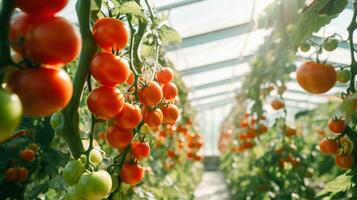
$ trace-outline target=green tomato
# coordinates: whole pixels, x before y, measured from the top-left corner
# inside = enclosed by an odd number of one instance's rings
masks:
[[[102,162],[103,158],[103,157],[100,151],[96,149],[92,149],[89,154],[89,161],[94,164],[97,165],[98,165]]]
[[[85,166],[84,165],[81,161],[77,160],[73,160],[73,161],[68,162],[65,167],[63,172],[63,176],[66,183],[71,186],[77,183],[79,179],[85,170]]]
[[[346,83],[350,80],[351,76],[350,71],[348,70],[341,70],[337,72],[337,80],[342,83]]]
[[[99,170],[99,171],[88,173],[84,173],[80,178],[77,185],[77,190],[79,194],[81,197],[85,197],[86,200],[100,200],[104,198],[109,195],[112,187],[112,179],[110,175],[107,171],[103,170]]]
[[[62,121],[62,116],[60,112],[58,112],[54,113],[51,117],[50,122],[50,124],[53,130],[55,130],[61,125]]]
[[[21,120],[22,112],[22,105],[20,100],[18,96],[15,94],[10,93],[4,90],[0,89],[0,143],[11,137],[13,135]]]
[[[309,45],[311,44],[306,43],[302,43],[299,48],[301,50],[299,51],[305,52],[309,51],[311,46]]]
[[[77,191],[77,189],[76,185],[71,187],[70,188],[68,191],[68,193],[66,193],[64,198],[66,199],[64,200],[86,200],[80,196],[79,195]]]
[[[88,163],[87,162],[87,156],[85,155],[81,155],[79,159],[81,163],[82,162],[84,164]]]
[[[115,191],[118,187],[119,184],[119,180],[117,179],[119,179],[118,175],[111,175],[112,183],[111,193]]]
[[[333,51],[337,48],[338,44],[338,40],[333,38],[331,38],[326,41],[325,42],[323,45],[323,48],[327,51]]]

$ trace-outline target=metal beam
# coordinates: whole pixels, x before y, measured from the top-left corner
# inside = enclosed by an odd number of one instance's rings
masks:
[[[204,0],[182,0],[178,2],[177,2],[162,6],[157,7],[155,10],[156,10],[160,12],[160,11],[169,10],[176,8],[181,7],[195,3],[202,1]]]
[[[240,75],[230,78],[208,83],[195,86],[194,85],[191,89],[195,91],[195,90],[199,90],[208,88],[212,87],[219,86],[232,83],[233,82],[235,82],[241,79],[245,74],[241,74],[243,75]]]

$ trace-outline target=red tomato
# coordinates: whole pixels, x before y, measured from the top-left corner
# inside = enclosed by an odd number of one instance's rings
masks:
[[[143,179],[144,175],[144,168],[142,167],[138,164],[125,163],[121,169],[120,171],[120,175],[121,181],[125,183],[133,186],[136,185]]]
[[[334,140],[327,139],[323,139],[322,141],[321,139],[319,146],[320,146],[320,150],[324,153],[330,155],[336,154],[339,146],[337,142]]]
[[[284,103],[280,100],[276,99],[272,101],[271,104],[272,108],[276,110],[282,109],[284,107]]]
[[[352,168],[354,164],[354,160],[352,156],[353,155],[337,155],[335,159],[336,165],[343,169],[348,169]]]
[[[126,81],[128,85],[132,85],[133,84],[135,80],[134,74],[131,70],[129,73],[129,75],[127,81]]]
[[[158,83],[153,81],[151,81],[145,86],[138,91],[138,93],[139,101],[145,106],[153,106],[158,104],[162,100],[163,94],[161,89]]]
[[[20,154],[21,159],[27,162],[33,162],[35,159],[35,153],[34,151],[30,149],[28,149],[21,151]]]
[[[345,121],[341,119],[331,119],[330,121],[329,119],[328,126],[329,130],[333,132],[333,133],[337,133],[338,134],[343,132],[346,128]]]
[[[120,58],[110,53],[104,52],[95,55],[90,64],[90,71],[94,78],[96,80],[101,84],[107,86],[115,86],[124,82],[128,79],[130,71],[128,62],[124,58]]]
[[[174,158],[176,156],[176,152],[173,150],[168,150],[167,152],[167,156],[170,158]]]
[[[170,82],[172,80],[173,80],[174,75],[172,69],[167,67],[162,68],[160,71],[157,71],[156,76],[157,81],[162,84],[166,84]]]
[[[12,17],[10,24],[10,44],[13,49],[19,53],[23,54],[24,55],[26,51],[25,52],[26,46],[26,42],[27,38],[26,37],[29,31],[32,24],[34,23],[35,19],[25,13],[22,13],[22,12]]]
[[[124,98],[121,94],[118,89],[111,87],[101,86],[91,91],[91,92],[88,97],[87,102],[88,107],[91,112],[96,116],[103,119],[110,119],[114,117],[119,114],[122,110],[124,106]]]
[[[133,105],[128,103],[125,103],[123,108],[121,112],[114,118],[117,127],[118,127],[122,129],[132,129],[136,127],[140,122],[142,119],[142,114],[140,109],[137,105]]]
[[[161,107],[161,110],[163,114],[163,122],[167,124],[175,124],[177,119],[179,116],[179,111],[176,105],[170,104],[166,107]]]
[[[112,48],[115,50],[120,50],[126,47],[127,44],[129,39],[129,33],[124,23],[118,19],[105,17],[97,20],[93,27],[93,35],[96,42],[100,47],[106,50],[112,50]]]
[[[176,85],[174,83],[170,82],[169,83],[162,85],[162,87],[163,95],[166,100],[170,100],[175,98],[178,94],[178,90]]]
[[[159,127],[161,124],[163,120],[163,114],[161,110],[159,109],[152,110],[146,109],[144,109],[143,112],[143,120],[148,126],[152,128]]]
[[[68,0],[53,0],[49,1],[43,0],[16,0],[16,6],[22,10],[23,11],[31,15],[51,16],[52,16],[64,8],[68,2]]]
[[[54,18],[43,19],[38,21],[32,25],[27,35],[26,45],[28,49],[29,56],[35,61],[45,64],[55,65],[59,65],[68,63],[72,61],[79,55],[81,48],[81,37],[75,26],[70,23],[69,21],[64,18],[60,17],[52,17]]]
[[[133,137],[131,130],[129,130],[121,129],[115,126],[110,126],[106,131],[106,139],[108,143],[108,144],[114,148],[124,148],[131,143],[131,141]]]
[[[18,170],[16,168],[10,167],[12,168],[8,168],[5,172],[5,180],[8,182],[13,182],[17,181],[18,177]]]
[[[150,148],[149,144],[136,141],[137,142],[133,142],[131,146],[131,152],[133,156],[139,160],[143,160],[144,159],[150,155]]]
[[[27,168],[21,167],[17,169],[18,175],[18,181],[23,182],[27,180],[29,173]]]
[[[15,93],[20,97],[23,107],[24,115],[29,116],[34,116],[41,117],[48,116],[63,109],[69,102],[72,96],[73,90],[72,82],[70,78],[64,70],[58,68],[52,67],[44,67],[40,68],[30,69],[16,71],[11,74],[8,80],[7,84],[11,91]]]

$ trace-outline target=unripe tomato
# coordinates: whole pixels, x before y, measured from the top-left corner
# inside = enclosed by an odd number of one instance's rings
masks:
[[[53,0],[49,1],[37,0],[30,0],[32,1],[26,0],[16,0],[16,6],[28,14],[36,16],[36,15],[45,16],[52,16],[54,15],[65,7],[68,2],[68,0]]]
[[[163,121],[163,114],[161,110],[159,109],[150,110],[148,109],[144,109],[143,112],[143,120],[148,126],[152,128],[159,127]]]
[[[338,40],[333,38],[332,38],[328,39],[328,40],[324,42],[323,47],[326,51],[334,51],[338,46]]]
[[[341,83],[347,83],[351,78],[351,74],[349,70],[344,70],[346,69],[342,70],[341,70],[337,72],[337,81],[339,81]]]
[[[51,117],[50,122],[50,124],[53,130],[55,130],[61,125],[62,121],[62,116],[60,112],[58,112],[54,113]]]
[[[142,119],[142,114],[140,109],[139,106],[130,104],[129,103],[125,103],[123,108],[121,112],[114,118],[116,126],[119,128],[124,129],[132,129],[136,127],[140,122]]]
[[[137,141],[132,143],[131,148],[132,155],[139,160],[143,160],[144,159],[150,155],[150,148],[149,144],[140,142],[141,141]]]
[[[128,79],[130,71],[129,69],[129,65],[127,60],[106,52],[102,52],[97,54],[96,54],[91,61],[90,66],[90,71],[95,80],[96,80],[101,84],[105,86],[109,86],[110,87],[115,86],[124,82]]]
[[[162,68],[159,72],[158,70],[156,73],[156,78],[158,82],[162,84],[166,84],[170,82],[172,80],[173,80],[174,75],[172,69],[167,67]]]
[[[120,175],[121,181],[127,184],[134,186],[136,185],[143,179],[144,175],[144,171],[143,167],[138,164],[125,163],[121,169],[120,171]]]
[[[99,171],[88,173],[84,173],[80,178],[77,185],[77,191],[79,195],[87,200],[100,200],[106,197],[110,193],[112,185],[112,180],[110,175],[107,171],[103,170],[99,170]]]
[[[176,105],[170,104],[166,107],[164,106],[160,108],[163,114],[163,122],[167,124],[175,124],[177,119],[178,119],[179,115],[179,111]]]
[[[72,96],[73,90],[72,82],[70,78],[67,73],[63,70],[58,68],[52,67],[42,67],[33,69],[21,70],[16,71],[11,74],[8,80],[7,85],[11,91],[17,94],[20,98],[21,102],[23,106],[24,115],[29,116],[43,117],[48,116],[64,108],[69,102]]]
[[[349,169],[353,167],[354,163],[354,161],[352,155],[337,155],[335,159],[336,165],[343,169]]]
[[[319,146],[320,146],[320,150],[324,153],[328,155],[331,155],[336,154],[339,146],[335,140],[327,139],[323,139],[322,141],[321,139]]]
[[[302,43],[299,48],[301,50],[299,51],[305,52],[309,51],[311,46],[307,43]]]
[[[101,18],[96,21],[93,27],[93,35],[96,42],[100,47],[106,50],[112,50],[112,48],[115,50],[120,50],[126,47],[127,44],[129,39],[129,33],[125,25],[122,21],[119,20],[114,18],[104,17],[105,18]]]
[[[27,180],[29,174],[28,169],[24,167],[21,167],[17,169],[18,177],[18,179],[17,180],[21,182],[23,182]]]
[[[60,17],[53,17],[39,20],[31,26],[26,38],[27,38],[26,45],[30,56],[33,60],[43,64],[56,65],[60,65],[68,63],[72,61],[79,55],[81,48],[81,37],[77,29],[69,21],[64,18]]]
[[[114,148],[123,148],[130,144],[131,140],[132,140],[133,136],[132,132],[129,130],[121,129],[115,126],[111,126],[107,129],[106,134],[106,139],[109,145]]]
[[[333,132],[333,133],[337,133],[337,134],[341,133],[345,130],[346,126],[344,120],[340,119],[331,119],[330,121],[329,119],[328,126],[329,130]]]
[[[178,94],[178,90],[176,85],[174,83],[170,82],[169,83],[162,85],[162,87],[163,95],[166,100],[170,100],[175,98]]]
[[[30,149],[28,149],[21,151],[20,154],[21,159],[27,162],[33,162],[35,159],[35,153],[34,151]]]
[[[65,167],[63,173],[64,181],[70,186],[71,186],[77,183],[81,176],[84,172],[85,171],[85,167],[83,163],[81,161],[77,160],[73,160],[73,161],[68,162]]]
[[[151,81],[146,85],[141,88],[138,92],[139,101],[145,106],[153,106],[159,104],[162,99],[163,95],[162,90],[158,83],[157,82]]]
[[[282,109],[284,107],[284,103],[280,100],[276,99],[272,101],[271,104],[272,108],[276,110]]]
[[[10,168],[8,168],[5,172],[5,180],[8,182],[14,182],[18,180],[18,170],[16,168],[12,167]]]
[[[0,89],[0,143],[11,137],[13,135],[21,120],[22,110],[22,106],[19,98],[16,94],[12,94],[4,90]]]
[[[102,154],[99,150],[95,149],[92,149],[89,154],[89,161],[94,164],[97,165],[98,165],[102,162],[103,158]]]
[[[306,91],[313,94],[319,94],[324,93],[328,91],[335,85],[337,77],[334,67],[328,64],[323,64],[310,61],[308,61],[303,64],[297,71],[297,80],[300,86]]]
[[[118,89],[111,87],[101,86],[91,91],[91,92],[88,97],[87,102],[88,107],[91,112],[96,116],[103,119],[110,119],[114,117],[119,114],[122,110],[124,105],[124,98]]]

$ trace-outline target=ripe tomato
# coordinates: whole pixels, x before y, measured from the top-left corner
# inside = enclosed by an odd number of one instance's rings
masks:
[[[144,175],[144,171],[143,167],[138,164],[125,163],[121,169],[120,171],[120,175],[121,181],[127,184],[134,186],[136,185],[143,179]]]
[[[296,136],[297,132],[296,129],[289,127],[287,127],[285,134],[288,138],[289,137]]]
[[[64,8],[68,2],[68,0],[53,0],[49,1],[37,0],[30,0],[32,1],[24,0],[16,0],[16,6],[19,8],[23,11],[31,15],[51,16],[52,16]]]
[[[27,38],[26,37],[29,31],[31,26],[36,20],[36,19],[22,12],[12,17],[10,24],[10,44],[13,49],[19,53],[23,54],[23,56],[26,52],[25,50],[26,48],[26,42]]]
[[[95,149],[92,149],[89,154],[89,161],[94,164],[97,165],[98,165],[102,162],[103,158],[102,154],[99,150]]]
[[[130,71],[128,62],[124,58],[120,58],[110,53],[104,52],[95,55],[90,64],[90,71],[94,78],[96,80],[101,84],[107,86],[115,86],[124,82],[128,79],[129,73]]]
[[[169,83],[162,85],[162,87],[163,95],[166,100],[170,100],[175,98],[178,94],[178,90],[176,85],[174,83],[170,82]]]
[[[136,127],[140,122],[142,119],[142,114],[140,109],[139,106],[130,104],[129,103],[125,103],[123,108],[122,110],[114,119],[117,127],[123,129],[132,129]]]
[[[14,182],[18,180],[18,170],[16,168],[12,167],[8,168],[5,172],[5,180],[8,182]]]
[[[64,70],[58,68],[52,67],[42,67],[33,69],[21,70],[16,71],[11,74],[8,80],[7,85],[11,91],[15,93],[19,96],[23,106],[23,111],[24,115],[28,116],[32,116],[43,117],[48,116],[64,108],[69,102],[72,96],[73,88],[72,83],[70,78]]]
[[[143,160],[144,159],[150,155],[150,148],[149,144],[136,141],[137,142],[133,142],[131,146],[131,152],[133,156],[139,160]]]
[[[129,75],[126,81],[128,85],[132,85],[133,84],[135,80],[134,73],[131,71],[129,71]]]
[[[29,174],[28,169],[24,167],[21,167],[17,169],[18,176],[17,180],[21,182],[23,182],[27,180]]]
[[[297,80],[300,86],[306,91],[313,94],[317,94],[324,93],[328,91],[335,85],[337,77],[334,67],[328,64],[323,64],[310,61],[309,62],[305,62],[297,71]]]
[[[354,161],[352,155],[337,155],[335,159],[336,165],[343,169],[349,169],[353,167],[354,163]]]
[[[123,148],[130,144],[131,140],[132,140],[133,136],[132,132],[129,130],[121,129],[115,126],[111,126],[107,129],[106,134],[106,139],[109,145],[113,147],[114,148]]]
[[[84,172],[85,171],[85,167],[83,163],[79,160],[74,160],[67,163],[64,168],[63,175],[64,181],[70,186],[77,184],[77,183],[81,176]]]
[[[327,139],[323,139],[322,141],[321,139],[319,146],[320,146],[320,150],[324,153],[328,155],[331,155],[336,154],[339,146],[335,140]]]
[[[248,139],[252,139],[256,137],[257,135],[257,130],[254,128],[249,128],[246,134],[246,136]]]
[[[157,82],[151,81],[146,85],[141,88],[138,92],[139,101],[145,106],[153,106],[159,104],[162,99],[163,95],[162,90]]]
[[[112,185],[112,180],[110,175],[107,171],[103,170],[93,172],[89,173],[84,173],[80,178],[76,187],[77,187],[77,191],[80,197],[90,200],[100,200],[105,198],[110,193]]]
[[[329,130],[333,132],[334,133],[338,133],[338,134],[343,132],[345,130],[346,126],[344,120],[340,119],[331,119],[330,121],[329,119],[328,126]]]
[[[35,160],[35,156],[36,156],[34,151],[30,149],[27,149],[22,151],[21,150],[20,155],[21,159],[27,162],[33,162]]]
[[[174,75],[172,69],[167,67],[162,68],[160,71],[157,71],[156,76],[157,81],[162,84],[166,84],[170,82],[172,80],[173,80]]]
[[[167,152],[167,156],[170,158],[174,158],[176,156],[176,152],[173,150],[168,150]]]
[[[163,114],[161,110],[159,109],[150,110],[145,108],[143,110],[143,121],[151,128],[159,127],[161,124],[163,120]]]
[[[124,23],[118,19],[105,17],[101,18],[96,21],[93,27],[93,35],[96,42],[100,47],[106,50],[112,50],[112,48],[115,50],[120,50],[126,47],[127,44],[129,39],[129,33]]]
[[[284,107],[284,103],[280,100],[276,99],[272,101],[271,104],[272,108],[276,110],[282,109]]]
[[[124,98],[120,92],[119,91],[119,90],[113,87],[100,86],[92,91],[91,92],[88,97],[87,102],[88,107],[91,112],[96,116],[103,119],[110,119],[114,117],[119,114],[122,110],[124,106]]]
[[[170,104],[166,107],[165,106],[160,108],[163,114],[163,122],[167,124],[175,124],[177,119],[178,119],[179,115],[179,111],[176,105]]]
[[[19,98],[16,94],[12,94],[4,90],[0,89],[0,143],[11,137],[13,135],[21,120],[22,110],[22,106]]]
[[[79,55],[81,48],[81,37],[77,29],[69,21],[64,18],[60,17],[53,17],[55,18],[44,19],[40,20],[32,25],[27,35],[26,47],[28,47],[29,56],[34,60],[44,64],[55,65],[59,65],[68,63],[75,59]]]

